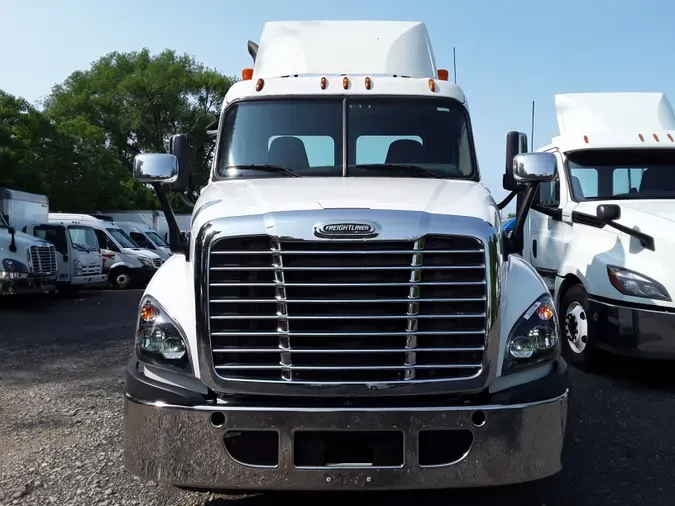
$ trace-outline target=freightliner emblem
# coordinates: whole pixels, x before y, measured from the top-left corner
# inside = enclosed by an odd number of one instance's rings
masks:
[[[319,237],[326,238],[369,238],[376,237],[379,233],[374,225],[369,223],[325,223],[314,226],[314,234]]]

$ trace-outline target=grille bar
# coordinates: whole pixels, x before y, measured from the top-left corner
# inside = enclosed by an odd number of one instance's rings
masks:
[[[328,269],[337,271],[370,270],[374,271],[393,270],[399,270],[410,271],[411,266],[370,266],[366,267],[358,266],[334,266],[330,267],[288,267],[283,270],[288,271],[323,271]],[[211,271],[274,271],[278,268],[274,266],[256,267],[251,267],[230,266],[226,267],[211,267]],[[421,266],[417,268],[420,270],[442,270],[485,269],[485,264],[474,266]]]
[[[209,331],[214,370],[219,378],[241,381],[311,384],[365,384],[373,382],[395,383],[434,380],[466,380],[481,375],[485,356],[487,292],[485,247],[482,242],[472,237],[428,235],[414,240],[384,241],[301,241],[262,236],[218,238],[210,244],[208,271],[208,311],[206,323]]]
[[[213,353],[272,353],[279,352],[280,348],[214,348]],[[314,348],[310,349],[294,348],[292,350],[293,353],[364,353],[363,349],[326,349]],[[483,351],[484,347],[480,346],[478,347],[450,348],[416,348],[416,352],[460,352]],[[367,353],[403,353],[409,350],[405,348],[401,349],[391,349],[384,348],[380,349],[368,349]],[[289,347],[287,350],[292,351]]]

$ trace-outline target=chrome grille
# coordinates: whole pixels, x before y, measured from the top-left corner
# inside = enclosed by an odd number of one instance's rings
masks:
[[[209,255],[208,321],[214,368],[221,379],[313,383],[411,382],[422,380],[457,380],[477,377],[481,373],[485,348],[486,324],[486,271],[484,244],[473,237],[428,235],[414,241],[293,241],[264,236],[218,239],[212,243]]]
[[[154,267],[158,268],[162,266],[163,260],[160,258],[155,258],[154,257],[153,262]]]
[[[32,273],[38,275],[48,275],[55,274],[57,269],[57,265],[55,249],[52,245],[46,246],[38,246],[34,245],[30,246],[31,268]]]

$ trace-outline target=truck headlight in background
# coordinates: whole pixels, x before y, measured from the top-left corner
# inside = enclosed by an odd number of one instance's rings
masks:
[[[30,271],[28,265],[11,258],[7,258],[2,260],[2,269],[0,269],[0,278],[5,279],[16,279],[27,278]]]
[[[136,349],[139,360],[162,367],[183,372],[191,373],[192,369],[187,341],[181,328],[168,314],[155,299],[146,295],[141,302],[136,333]]]
[[[153,263],[151,259],[146,257],[140,256],[138,258],[142,265],[146,267],[153,267]]]
[[[553,301],[549,295],[543,295],[534,303],[528,309],[520,318],[510,333],[505,352],[503,369],[505,374],[515,372],[555,360],[561,354],[558,320]]]
[[[611,283],[620,293],[630,296],[646,298],[658,300],[671,301],[671,298],[663,285],[656,281],[646,276],[630,270],[616,266],[608,265],[607,272]]]
[[[76,258],[73,262],[73,275],[78,276],[82,274],[82,262],[77,259]]]

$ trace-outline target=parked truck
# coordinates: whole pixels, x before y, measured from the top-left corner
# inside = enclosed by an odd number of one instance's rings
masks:
[[[71,294],[86,286],[99,286],[105,283],[106,277],[102,272],[102,257],[96,243],[93,228],[85,226],[67,226],[49,220],[49,201],[46,195],[35,194],[11,190],[5,190],[5,196],[0,200],[11,217],[11,222],[14,227],[25,233],[46,241],[52,244],[56,251],[57,274],[55,286],[60,293]]]
[[[100,220],[90,215],[71,213],[49,213],[50,222],[57,223],[67,227],[76,226],[86,226],[93,229],[103,262],[103,272],[104,278],[114,289],[122,289],[142,285],[148,282],[163,262],[162,258],[153,252],[142,248],[131,239],[124,231],[111,221]]]
[[[675,301],[675,274],[668,259],[674,244],[675,198],[675,114],[664,93],[578,93],[555,95],[559,134],[537,151],[553,154],[557,161],[558,179],[541,184],[525,227],[524,255],[547,281],[562,318],[564,353],[568,361],[582,368],[594,368],[602,350],[624,355],[660,359],[675,359]]]
[[[227,91],[219,121],[216,152],[209,181],[193,208],[190,236],[182,237],[165,192],[187,188],[189,142],[184,134],[172,137],[170,153],[137,155],[133,173],[140,182],[154,185],[169,224],[172,255],[151,280],[139,303],[134,350],[126,372],[124,423],[125,465],[132,475],[199,490],[313,490],[438,488],[499,485],[539,479],[558,472],[566,427],[568,389],[554,302],[543,280],[522,257],[522,218],[509,239],[502,234],[499,208],[480,179],[466,96],[436,64],[425,24],[413,22],[307,21],[266,23],[259,44],[248,42],[254,65]],[[526,135],[514,131],[508,135],[506,175],[518,183],[526,202],[531,202],[540,182],[555,178],[555,156],[549,153],[526,153]]]
[[[26,214],[35,210],[35,206],[24,207],[17,197],[34,198],[32,194],[4,188],[0,188],[0,296],[11,294],[27,294],[48,292],[56,289],[57,264],[56,251],[51,243],[21,232],[21,227],[17,228],[17,223],[21,223]],[[40,209],[43,204],[48,208],[45,200],[41,199],[37,204]]]

